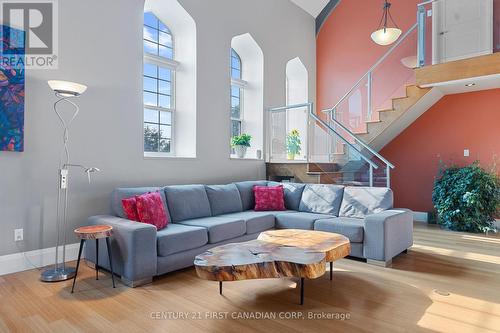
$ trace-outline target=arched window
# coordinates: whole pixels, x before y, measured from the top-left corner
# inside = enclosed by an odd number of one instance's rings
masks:
[[[261,159],[264,140],[264,127],[263,118],[264,114],[263,101],[264,67],[264,59],[262,49],[248,32],[244,34],[236,36],[231,39],[230,66],[230,74],[231,112],[230,116],[231,120],[231,137],[245,133],[251,136],[250,146],[247,151],[245,158],[252,159],[256,158]],[[233,150],[231,150],[231,158],[237,158]]]
[[[299,58],[297,57],[287,62],[286,67],[286,101],[287,105],[293,105],[307,103],[308,101],[308,73],[306,68]],[[308,121],[308,109],[305,107],[290,109],[286,114],[286,135],[290,135],[292,131],[297,135],[300,142],[300,148],[296,154],[296,160],[307,160]]]
[[[145,154],[173,154],[173,139],[175,104],[175,71],[178,65],[174,58],[174,46],[172,33],[168,27],[164,24],[151,12],[144,12],[144,18],[143,35],[144,57],[143,86],[144,116],[144,150]]]
[[[244,90],[245,83],[242,79],[242,66],[241,59],[234,49],[231,49],[231,137],[237,136],[242,134],[243,120],[243,115],[242,102]]]

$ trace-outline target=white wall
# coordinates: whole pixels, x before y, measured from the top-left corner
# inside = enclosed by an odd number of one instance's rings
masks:
[[[71,129],[70,143],[73,161],[99,167],[103,171],[95,177],[92,185],[88,185],[85,175],[73,171],[69,231],[84,223],[89,215],[108,213],[109,193],[116,186],[161,185],[191,183],[221,183],[239,180],[264,178],[265,166],[262,161],[230,160],[228,155],[230,99],[229,94],[229,50],[232,37],[249,31],[264,52],[264,107],[285,104],[285,67],[288,60],[299,56],[309,72],[309,96],[315,96],[315,44],[314,19],[287,0],[181,0],[180,2],[197,23],[197,159],[144,159],[142,147],[142,30],[143,0],[65,0],[59,2],[59,70],[53,71],[33,70],[27,73],[26,96],[25,153],[0,153],[0,219],[2,226],[0,236],[0,255],[55,246],[55,200],[57,176],[56,172],[62,132],[52,110],[53,96],[46,83],[47,79],[64,79],[88,84],[89,89],[78,101],[82,111]],[[24,228],[25,241],[16,245],[13,240],[15,228]]]

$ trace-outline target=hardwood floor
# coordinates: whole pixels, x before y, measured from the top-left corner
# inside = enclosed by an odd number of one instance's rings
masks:
[[[94,272],[84,264],[74,294],[70,294],[71,282],[55,283],[39,283],[39,271],[33,270],[0,277],[0,332],[95,332],[99,331],[116,332],[344,332],[500,332],[500,237],[448,232],[422,224],[415,224],[415,245],[409,252],[394,259],[392,268],[384,268],[349,259],[343,259],[336,263],[333,283],[329,279],[329,273],[316,280],[306,281],[304,306],[298,305],[299,293],[296,279],[277,279],[225,282],[223,296],[219,295],[217,283],[198,279],[193,268],[162,276],[149,285],[133,289],[118,283],[117,288],[112,288],[109,273],[102,274],[99,281],[95,281]],[[310,315],[350,316],[343,319],[308,319]],[[189,319],[176,318],[185,313]],[[270,319],[254,319],[258,317],[277,317]],[[227,319],[205,318],[219,316]]]

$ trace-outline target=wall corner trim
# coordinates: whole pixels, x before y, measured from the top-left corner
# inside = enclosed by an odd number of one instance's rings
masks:
[[[55,247],[50,248],[40,249],[31,251],[15,253],[6,255],[0,256],[0,276],[46,266],[55,264]],[[77,259],[79,247],[80,243],[75,243],[66,245],[66,261],[73,261]],[[62,256],[62,249],[60,248],[60,253]]]
[[[315,22],[316,30],[316,36],[318,35],[320,31],[322,26],[329,16],[337,6],[340,2],[342,0],[330,0],[320,13],[318,15],[316,18]]]

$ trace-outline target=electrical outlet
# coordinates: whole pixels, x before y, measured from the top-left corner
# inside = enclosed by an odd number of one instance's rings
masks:
[[[18,241],[22,241],[23,239],[23,229],[16,229],[14,230],[15,236],[14,240],[17,242]]]
[[[469,157],[470,156],[470,152],[469,149],[464,149],[464,157]]]
[[[430,10],[427,10],[427,17],[432,17],[432,9],[428,9]]]

